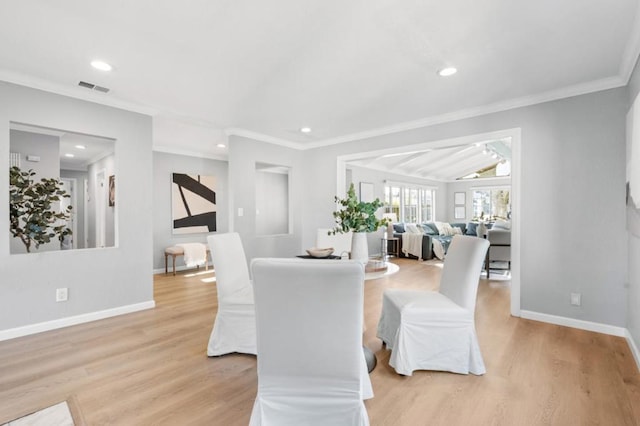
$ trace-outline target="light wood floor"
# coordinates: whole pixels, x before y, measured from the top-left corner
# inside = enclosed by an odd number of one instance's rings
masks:
[[[155,276],[155,309],[12,340],[0,343],[0,423],[68,399],[78,424],[99,425],[247,425],[257,386],[255,357],[235,354],[216,358],[206,357],[206,346],[216,310],[215,286],[211,281],[213,275],[210,271],[199,276],[184,272],[174,276]],[[366,283],[365,343],[377,353],[378,366],[371,375],[376,398],[365,402],[372,425],[635,425],[640,423],[640,376],[625,339],[515,318],[509,316],[509,290],[504,281],[481,280],[476,318],[480,343],[488,373],[479,377],[427,371],[417,372],[411,377],[399,377],[388,365],[389,354],[375,336],[383,289],[390,287],[435,289],[441,269],[423,262],[399,259],[400,273]]]

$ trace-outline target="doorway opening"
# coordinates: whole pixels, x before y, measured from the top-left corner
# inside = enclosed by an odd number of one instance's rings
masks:
[[[520,317],[520,296],[521,292],[520,285],[520,223],[521,159],[521,128],[514,128],[480,134],[469,135],[455,138],[426,142],[417,144],[393,147],[385,149],[338,156],[337,161],[337,181],[336,194],[342,198],[346,192],[347,170],[348,165],[366,158],[389,157],[401,153],[414,155],[417,159],[421,152],[458,147],[460,152],[484,141],[501,140],[510,140],[511,150],[511,193],[510,197],[511,211],[511,300],[510,307],[511,315]],[[455,217],[452,212],[451,218]]]

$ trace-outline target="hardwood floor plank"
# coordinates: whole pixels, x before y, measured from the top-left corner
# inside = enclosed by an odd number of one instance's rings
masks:
[[[160,274],[154,277],[156,308],[126,315],[16,339],[0,342],[0,424],[66,399],[83,425],[173,425],[177,424],[234,426],[248,424],[257,388],[256,357],[249,355],[235,354],[212,358],[206,357],[206,347],[218,305],[213,270],[199,273],[179,272],[176,276]],[[510,296],[508,282],[482,279],[479,288],[476,321],[480,344],[488,374],[479,377],[427,371],[416,372],[410,377],[399,376],[388,364],[390,353],[375,336],[383,292],[387,288],[437,289],[441,268],[434,262],[394,259],[400,266],[399,273],[378,280],[366,281],[364,343],[376,353],[378,365],[371,375],[375,397],[365,402],[372,426],[453,425],[637,425],[640,418],[640,374],[625,339],[512,317],[509,313]]]

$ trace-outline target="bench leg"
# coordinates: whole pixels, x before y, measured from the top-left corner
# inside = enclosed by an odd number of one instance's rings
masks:
[[[165,260],[165,274],[169,273],[168,272],[168,254],[166,253],[164,254]]]
[[[173,274],[175,277],[176,273],[176,268],[175,264],[176,256],[175,254],[172,255],[173,263]]]

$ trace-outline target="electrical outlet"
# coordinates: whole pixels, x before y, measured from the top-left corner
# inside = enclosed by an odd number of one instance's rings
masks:
[[[581,306],[581,293],[571,293],[571,305],[576,306]]]
[[[68,301],[68,288],[59,288],[57,289],[56,290],[56,302]]]

